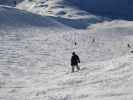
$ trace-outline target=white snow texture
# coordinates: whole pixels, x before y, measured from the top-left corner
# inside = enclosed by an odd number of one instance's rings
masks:
[[[3,5],[0,6],[0,100],[133,100],[133,42],[133,23],[132,21],[113,19],[106,17],[94,15],[90,13],[80,9],[78,6],[71,4],[71,0],[67,3],[66,0],[25,0],[19,3],[18,3],[16,7],[7,6]],[[70,59],[73,51],[75,51],[79,55],[81,62],[79,65],[82,70],[71,73]],[[5,2],[1,0],[3,3]]]

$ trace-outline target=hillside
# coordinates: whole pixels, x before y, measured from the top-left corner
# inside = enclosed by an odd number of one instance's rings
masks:
[[[0,4],[5,5],[15,6],[14,3],[14,1],[16,1],[17,5],[17,7],[23,9],[34,12],[39,14],[46,15],[62,16],[66,18],[86,18],[88,14],[87,13],[95,15],[103,16],[107,17],[120,19],[133,20],[133,14],[131,13],[133,9],[133,4],[132,0],[98,0],[0,0]]]
[[[5,27],[3,28],[9,27],[13,27],[15,28],[16,26],[16,29],[20,27],[21,28],[30,26],[43,27],[45,28],[46,26],[48,29],[49,25],[51,27],[63,27],[63,24],[61,24],[55,20],[50,17],[47,16],[45,17],[40,16],[35,14],[29,13],[25,11],[23,11],[10,7],[2,6],[1,4],[0,9],[0,23],[1,21],[0,26],[0,28]]]
[[[58,0],[42,0],[28,1],[26,0],[24,1],[16,6],[18,7],[16,8],[24,9],[38,14],[45,15],[57,16],[59,17],[75,19],[75,18],[78,19],[85,18],[89,17],[87,15],[88,13],[84,11],[79,9],[75,6],[72,6],[71,3],[67,2],[68,1]]]
[[[60,14],[51,13],[51,15],[47,17],[47,10],[46,14],[41,10],[41,6],[36,12],[35,4],[36,6],[37,2],[29,2],[25,1],[16,6],[24,8],[26,4],[29,10],[35,13],[39,11],[42,16],[38,15],[11,7],[7,6],[0,6],[0,100],[133,100],[133,55],[131,52],[133,49],[133,22],[131,21],[118,20],[108,21],[103,17],[95,16],[89,13],[86,13],[85,16],[78,16],[73,13],[76,11],[83,11],[68,3],[64,9],[67,7],[74,9],[73,11],[69,11],[66,13],[72,14],[72,17],[65,15],[59,16]],[[75,51],[79,56],[81,60],[80,66],[81,68],[80,72],[71,73],[70,59],[72,51]],[[58,0],[53,2],[53,0],[44,1],[40,0],[41,4],[49,3],[52,6],[59,8],[61,8],[54,4],[59,4],[63,1],[57,3]],[[52,7],[47,7],[51,9],[52,11]],[[84,21],[79,21],[82,19]]]
[[[53,17],[61,23],[62,23],[70,27],[72,27],[78,29],[84,29],[88,27],[89,25],[101,22],[106,20],[110,20],[108,18],[100,17],[101,16],[96,16],[83,10],[77,8],[79,7],[75,6],[74,6],[69,2],[61,0],[40,0],[28,1],[26,0],[21,3],[17,5],[17,8],[29,11],[33,13],[38,14],[44,16],[51,16]]]
[[[24,2],[19,4],[18,7],[19,8],[34,12],[39,14],[44,15],[49,14],[47,15],[61,16],[67,18],[88,18],[88,15],[93,15],[94,18],[94,15],[107,17],[112,19],[120,19],[133,20],[133,14],[131,13],[133,9],[133,4],[132,0],[47,0],[39,0],[29,1],[25,0]]]
[[[131,43],[133,46],[133,42],[130,41],[131,35],[127,39],[119,35],[113,34],[115,32],[106,33],[106,30],[102,31],[101,30],[93,31],[98,26],[94,26],[88,31],[65,31],[61,32],[55,30],[52,33],[51,29],[46,29],[39,32],[35,31],[26,31],[28,32],[19,31],[11,33],[5,30],[5,31],[9,33],[0,34],[0,81],[0,98],[4,100],[39,100],[37,99],[44,100],[87,100],[89,99],[94,100],[108,100],[106,99],[115,100],[113,99],[122,100],[132,100],[133,98],[132,94],[133,94],[132,90],[133,74],[132,64],[133,57],[130,53],[131,47],[130,50],[127,46],[127,43]],[[73,73],[71,73],[70,61],[71,53],[72,51],[76,51],[79,55],[81,60],[80,68],[81,66],[81,71]],[[113,30],[118,33],[116,28],[106,29]],[[92,38],[96,38],[96,42],[92,42]],[[75,40],[78,44],[76,47],[74,44]],[[126,26],[122,26],[120,24],[121,28],[123,27],[127,29]],[[117,23],[111,23],[116,24]]]

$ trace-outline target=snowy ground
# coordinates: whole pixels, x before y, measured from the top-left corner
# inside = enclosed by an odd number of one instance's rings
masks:
[[[102,46],[105,49],[99,49],[98,44],[94,44],[95,46],[89,50],[88,49],[71,47],[71,41],[66,39],[74,32],[68,32],[69,35],[63,34],[53,33],[53,35],[47,35],[41,34],[33,36],[33,35],[26,38],[20,37],[13,35],[9,34],[4,36],[1,40],[0,45],[0,55],[1,59],[0,64],[0,100],[59,100],[89,100],[87,99],[95,100],[99,100],[103,99],[108,100],[133,100],[133,86],[132,88],[133,80],[133,55],[129,55],[130,53],[121,57],[116,58],[111,60],[105,60],[111,58],[113,53],[115,57],[119,55],[117,49],[109,55],[108,52],[104,51],[106,49],[106,44]],[[69,61],[70,61],[71,52],[76,49],[79,54],[81,58],[81,72],[70,73],[71,69]],[[126,50],[121,50],[127,53],[130,51]],[[86,46],[86,44],[82,46]],[[108,46],[111,41],[109,42]],[[104,53],[100,52],[103,51]],[[83,33],[78,34],[84,34]],[[89,58],[86,57],[89,56]]]
[[[132,49],[133,43],[133,38],[132,34],[133,30],[133,23],[125,21],[116,21],[100,23],[92,26],[88,27],[88,30],[77,30],[61,24],[55,20],[48,17],[44,17],[44,18],[37,16],[34,18],[35,15],[27,13],[23,11],[15,10],[14,8],[0,7],[0,14],[3,16],[0,16],[1,21],[0,26],[0,91],[0,100],[133,100],[133,94],[133,54],[129,53]],[[81,71],[73,73],[71,73],[70,59],[72,51],[76,51],[79,55],[81,59]],[[126,47],[129,42],[132,48]],[[18,16],[11,17],[13,14]],[[76,47],[73,43],[77,42]],[[31,18],[35,20],[27,20]],[[95,42],[92,40],[95,39]],[[6,12],[9,10],[7,14]]]

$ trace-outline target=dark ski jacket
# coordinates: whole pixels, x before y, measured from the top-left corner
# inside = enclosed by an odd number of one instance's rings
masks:
[[[80,60],[78,56],[78,54],[77,56],[76,54],[72,56],[71,59],[71,64],[72,66],[77,65],[78,65],[79,62],[80,64]]]

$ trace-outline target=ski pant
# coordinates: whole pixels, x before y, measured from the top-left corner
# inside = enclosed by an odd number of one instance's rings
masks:
[[[76,65],[72,65],[72,71],[73,73],[76,66],[77,70],[80,70],[80,68],[78,64]]]

